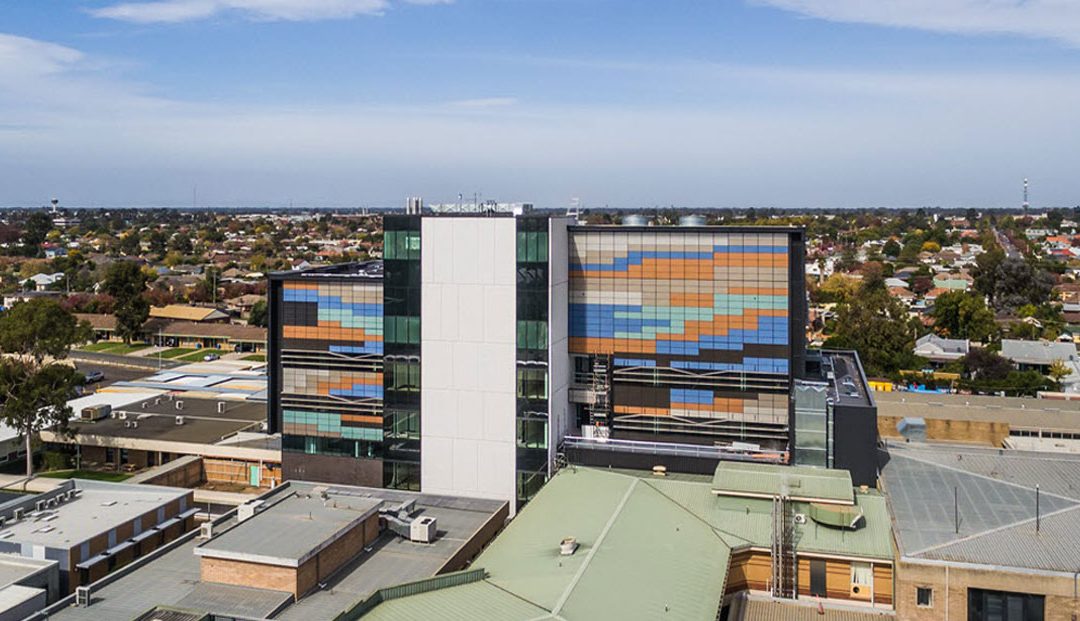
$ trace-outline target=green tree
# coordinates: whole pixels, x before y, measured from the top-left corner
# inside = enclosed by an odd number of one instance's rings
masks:
[[[18,431],[26,443],[26,478],[33,474],[32,438],[44,428],[56,427],[65,430],[71,413],[67,404],[75,388],[85,380],[78,371],[63,362],[73,345],[89,340],[91,329],[86,322],[81,323],[54,300],[40,298],[17,304],[0,316],[0,351],[7,355],[0,360],[0,414],[5,424]]]
[[[249,325],[264,327],[268,327],[268,308],[266,300],[259,300],[252,305],[248,322]]]
[[[125,343],[130,343],[139,333],[149,314],[149,304],[144,295],[149,280],[148,276],[137,262],[127,260],[113,262],[107,269],[104,284],[104,291],[115,299],[114,314],[117,320],[117,334],[123,338]]]
[[[1049,367],[1047,375],[1056,382],[1060,384],[1064,378],[1072,374],[1072,369],[1062,360],[1054,360]]]
[[[984,299],[980,296],[961,291],[952,291],[941,295],[935,300],[931,315],[935,321],[934,326],[938,332],[951,337],[986,342],[996,337],[998,331],[993,312],[986,305]]]
[[[48,213],[41,211],[35,211],[27,218],[22,235],[23,256],[34,257],[39,257],[44,255],[42,244],[46,239],[49,232],[52,228],[52,220]]]
[[[1026,304],[1040,305],[1049,301],[1054,283],[1053,277],[1047,272],[1036,268],[1022,259],[1008,258],[1000,262],[994,270],[992,299],[995,309],[1012,311]]]
[[[826,346],[831,348],[856,349],[868,373],[875,376],[892,375],[903,369],[921,366],[921,362],[913,353],[917,330],[914,322],[908,319],[908,310],[901,302],[889,296],[881,280],[877,279],[866,283],[855,297],[849,301],[839,305],[833,335],[826,341]]]

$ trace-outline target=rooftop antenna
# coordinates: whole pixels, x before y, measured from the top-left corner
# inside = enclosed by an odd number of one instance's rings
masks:
[[[1026,216],[1030,205],[1029,202],[1029,181],[1026,177],[1023,181],[1023,201],[1022,205],[1024,213]]]

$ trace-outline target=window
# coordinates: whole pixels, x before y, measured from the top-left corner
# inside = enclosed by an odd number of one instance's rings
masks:
[[[873,576],[871,564],[867,563],[853,562],[851,565],[851,585],[868,587],[872,585]]]
[[[810,559],[810,594],[819,597],[826,597],[826,563],[824,560]]]
[[[517,396],[522,399],[539,400],[547,399],[546,387],[547,379],[547,373],[546,369],[540,368],[519,368],[517,370]]]
[[[916,605],[922,607],[933,607],[933,589],[929,587],[917,587],[916,598]]]
[[[968,589],[968,621],[1044,621],[1044,596],[1038,595],[978,589]]]

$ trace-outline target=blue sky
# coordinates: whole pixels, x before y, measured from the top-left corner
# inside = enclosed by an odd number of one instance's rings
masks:
[[[586,206],[775,206],[796,208],[904,206],[1013,206],[1019,204],[1021,179],[1031,177],[1034,205],[1080,205],[1080,3],[1058,0],[296,0],[8,0],[0,4],[0,205],[38,205],[56,194],[67,204],[83,206],[190,205],[197,185],[199,205],[395,206],[412,194],[434,202],[454,199],[458,193],[561,207],[578,197]]]

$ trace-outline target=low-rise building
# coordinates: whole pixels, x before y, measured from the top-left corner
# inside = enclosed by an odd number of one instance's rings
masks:
[[[896,611],[901,620],[922,621],[965,619],[970,621],[1011,620],[1073,621],[1080,612],[1076,589],[1077,570],[1080,566],[1080,548],[1076,544],[1076,533],[1080,527],[1080,493],[1074,483],[1080,476],[1080,457],[950,446],[890,443],[882,472],[883,486],[892,511],[899,550],[896,578]]]
[[[164,487],[79,480],[70,480],[48,492],[11,500],[0,505],[0,519],[4,523],[0,535],[0,554],[15,554],[30,558],[57,561],[59,570],[59,593],[72,593],[77,586],[91,582],[176,538],[194,527],[195,509],[191,490]]]
[[[913,353],[934,363],[945,364],[959,360],[968,354],[970,350],[970,341],[966,339],[954,339],[944,338],[931,333],[919,338],[916,342]]]
[[[454,581],[453,573],[463,569],[503,526],[510,510],[506,501],[470,499],[379,489],[289,481],[170,547],[157,552],[139,568],[91,584],[89,606],[73,606],[73,599],[61,601],[30,621],[89,621],[141,619],[267,619],[302,621],[357,617],[343,615],[387,588],[428,579]]]
[[[807,600],[831,609],[836,604],[886,616],[891,615],[893,548],[886,500],[874,490],[852,488],[847,471],[722,462],[712,477],[570,467],[558,472],[472,565],[472,572],[457,583],[411,585],[407,592],[393,594],[358,609],[368,611],[359,618],[372,621],[435,617],[450,619],[496,618],[506,621],[533,619],[658,619],[711,621],[726,617],[745,591],[765,591],[782,600]]]

